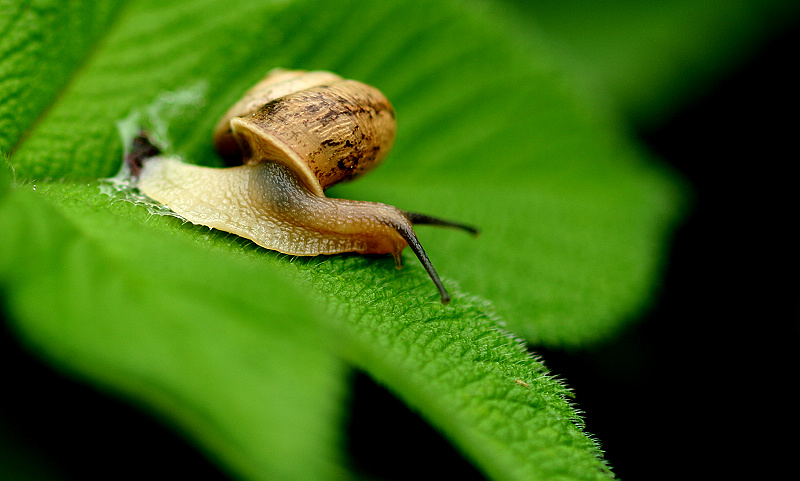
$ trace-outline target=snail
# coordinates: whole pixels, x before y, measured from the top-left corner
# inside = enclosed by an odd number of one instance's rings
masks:
[[[225,159],[239,158],[242,165],[224,168],[203,167],[186,163],[174,157],[157,155],[145,134],[139,137],[126,157],[136,188],[190,222],[236,234],[268,249],[299,256],[355,252],[365,254],[393,254],[398,269],[402,267],[401,252],[408,245],[419,259],[438,289],[444,305],[451,299],[413,230],[413,224],[427,224],[459,228],[477,234],[473,227],[412,212],[407,212],[386,204],[326,197],[323,190],[334,184],[368,172],[385,158],[394,143],[396,125],[394,109],[385,96],[374,87],[324,71],[303,71],[275,69],[246,93],[219,121],[214,131],[214,146]]]

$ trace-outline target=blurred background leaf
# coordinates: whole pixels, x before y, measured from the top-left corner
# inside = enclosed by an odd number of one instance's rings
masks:
[[[798,2],[787,0],[752,1],[748,0],[690,0],[638,2],[634,0],[620,0],[609,2],[594,0],[578,0],[566,2],[551,0],[531,2],[509,0],[513,10],[539,31],[559,53],[559,58],[572,65],[581,80],[601,96],[608,96],[610,103],[639,128],[653,129],[665,122],[681,108],[709,91],[721,78],[752,57],[772,38],[795,25],[800,9]]]

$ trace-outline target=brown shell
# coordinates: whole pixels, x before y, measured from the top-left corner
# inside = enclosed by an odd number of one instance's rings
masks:
[[[292,169],[312,192],[323,197],[323,190],[338,182],[350,179],[377,166],[389,152],[394,141],[396,126],[394,109],[386,97],[374,87],[352,80],[346,80],[329,72],[317,72],[273,70],[267,77],[249,91],[220,121],[215,131],[215,146],[223,156],[241,155],[244,163],[249,164],[271,161],[282,163]]]
[[[216,149],[225,158],[241,157],[241,151],[231,131],[230,120],[235,117],[247,116],[265,104],[284,96],[307,88],[343,80],[340,76],[331,72],[292,70],[278,68],[270,71],[265,78],[249,89],[238,102],[231,107],[219,120],[215,127],[213,136]]]

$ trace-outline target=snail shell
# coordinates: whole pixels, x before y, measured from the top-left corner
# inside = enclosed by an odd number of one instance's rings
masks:
[[[429,224],[454,227],[477,233],[472,227],[402,210],[386,204],[324,197],[324,189],[338,182],[350,179],[375,167],[386,157],[394,142],[396,127],[394,108],[384,95],[374,87],[327,72],[291,71],[276,69],[254,87],[221,118],[214,131],[214,145],[224,158],[241,158],[243,165],[219,169],[190,165],[172,157],[132,155],[126,158],[136,176],[136,185],[142,192],[165,205],[190,222],[237,234],[266,248],[293,255],[315,255],[347,252],[393,254],[398,268],[402,265],[401,252],[407,245],[411,247],[437,286],[444,304],[451,299],[413,231],[412,224]],[[148,138],[139,137],[140,148],[136,152],[150,152]]]
[[[390,102],[378,89],[360,82],[344,79],[330,72],[303,72],[278,69],[272,71],[223,116],[218,123],[214,133],[215,147],[225,157],[241,157],[246,165],[270,160],[288,166],[314,194],[322,197],[325,189],[339,182],[351,179],[376,167],[386,156],[393,145],[396,129],[395,112]]]

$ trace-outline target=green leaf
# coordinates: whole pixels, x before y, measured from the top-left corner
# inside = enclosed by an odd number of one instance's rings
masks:
[[[682,190],[674,175],[649,160],[624,137],[614,114],[597,110],[543,46],[515,34],[473,3],[447,2],[372,3],[291,1],[271,4],[209,0],[190,2],[141,0],[120,7],[102,40],[80,30],[88,56],[77,71],[77,62],[51,65],[60,96],[39,113],[38,123],[23,136],[3,133],[17,181],[0,204],[0,221],[7,232],[0,241],[0,284],[19,337],[60,366],[121,392],[170,420],[236,473],[250,479],[327,479],[344,474],[338,453],[344,359],[378,379],[445,434],[493,479],[597,479],[611,476],[594,441],[587,435],[566,391],[527,350],[518,336],[539,345],[584,345],[611,336],[644,306],[655,283],[666,240],[680,210]],[[199,92],[185,109],[157,115],[173,148],[194,163],[216,164],[209,134],[217,118],[250,85],[275,66],[329,70],[379,86],[396,106],[400,125],[395,150],[382,168],[360,181],[333,189],[331,195],[380,201],[481,226],[481,238],[421,227],[419,236],[455,298],[444,308],[423,269],[408,257],[405,269],[396,272],[391,259],[345,255],[300,260],[266,251],[234,236],[191,225],[103,193],[95,179],[115,174],[124,148],[115,125],[134,111],[145,111],[171,92]],[[32,125],[31,116],[4,111],[18,126]],[[87,18],[83,3],[63,15]],[[51,60],[41,53],[27,59],[34,67]]]
[[[378,201],[478,224],[485,234],[478,241],[455,232],[420,232],[423,242],[443,275],[458,280],[466,290],[495,301],[499,314],[532,343],[579,344],[601,337],[640,309],[652,288],[660,246],[675,213],[677,194],[666,174],[643,163],[608,125],[607,118],[587,110],[570,90],[564,89],[564,75],[553,67],[546,51],[523,51],[489,23],[445,8],[417,5],[416,11],[390,6],[375,7],[361,19],[340,6],[320,16],[296,3],[282,11],[272,7],[216,14],[212,2],[188,10],[165,5],[130,8],[128,18],[107,41],[109,55],[98,55],[15,156],[17,175],[24,178],[109,176],[118,169],[120,148],[113,125],[133,108],[145,105],[167,88],[175,90],[202,81],[208,85],[208,113],[174,125],[175,144],[197,163],[215,163],[208,133],[216,119],[242,91],[275,65],[328,69],[378,85],[396,104],[401,129],[393,154],[381,169],[359,182],[333,190],[332,194]],[[268,37],[243,31],[238,22],[246,16],[256,25],[270,25]],[[225,47],[241,37],[259,38],[258,48]],[[413,23],[385,23],[406,13],[420,18]],[[201,38],[208,49],[188,49],[186,45]],[[303,22],[304,38],[292,35],[296,22]],[[340,45],[358,44],[358,58]],[[204,27],[179,30],[180,21]],[[306,39],[316,31],[326,42]],[[159,49],[152,53],[147,38]],[[73,156],[89,151],[77,162]]]
[[[59,368],[77,371],[97,382],[113,387],[178,424],[215,456],[251,479],[328,479],[338,471],[336,445],[344,369],[325,347],[313,308],[300,302],[273,302],[277,299],[300,299],[297,287],[271,272],[230,253],[211,250],[130,221],[132,206],[98,202],[96,185],[90,194],[84,185],[63,185],[52,187],[18,187],[0,207],[4,230],[0,251],[17,255],[3,258],[1,279],[15,324],[30,347],[48,357]],[[310,451],[317,456],[293,465],[283,461],[301,458]]]
[[[28,3],[5,0],[0,2],[0,58],[0,138],[0,155],[6,155],[31,127],[34,122],[49,106],[80,65],[85,56],[109,25],[120,2],[116,1],[92,2],[73,1]]]
[[[546,368],[526,351],[523,343],[502,329],[485,304],[474,299],[446,309],[429,300],[387,294],[386,290],[365,288],[361,272],[371,261],[354,256],[341,263],[310,261],[303,264],[304,275],[314,287],[327,292],[334,319],[345,319],[342,327],[346,334],[343,346],[349,360],[366,368],[373,377],[393,389],[403,400],[454,439],[491,479],[606,479],[611,476],[609,468],[601,461],[597,444],[582,431],[583,423],[567,399],[571,396],[564,386],[550,376]],[[408,290],[407,281],[394,278],[388,284],[398,291]],[[353,306],[351,299],[368,299],[367,307]],[[327,281],[330,275],[343,281],[330,286]],[[375,282],[388,282],[385,278],[376,278]],[[424,278],[416,283],[428,284]]]

